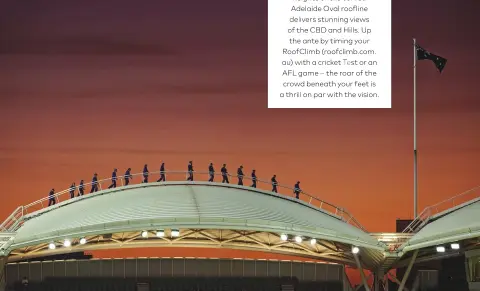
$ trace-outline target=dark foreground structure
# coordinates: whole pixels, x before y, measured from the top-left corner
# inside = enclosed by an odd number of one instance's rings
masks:
[[[240,278],[236,277],[228,278],[167,278],[118,278],[49,278],[42,282],[37,282],[30,285],[27,290],[58,291],[136,291],[195,291],[218,291],[222,290],[229,291],[278,291],[282,290],[287,291],[293,290],[306,291],[343,291],[342,285],[338,282],[299,282],[295,279],[285,278]],[[14,285],[15,290],[23,290],[23,286],[19,282]]]
[[[23,277],[27,277],[29,281],[28,291],[161,291],[291,291],[295,290],[304,291],[344,291],[346,286],[344,269],[342,265],[307,262],[287,261],[229,259],[157,258],[131,259],[71,260],[14,263],[7,265],[7,290],[25,290],[21,282]]]

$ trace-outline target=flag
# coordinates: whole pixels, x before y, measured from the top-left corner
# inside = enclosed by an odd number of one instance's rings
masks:
[[[417,45],[416,46],[417,60],[432,60],[439,72],[441,73],[446,65],[447,59],[444,58],[431,53],[423,48]]]

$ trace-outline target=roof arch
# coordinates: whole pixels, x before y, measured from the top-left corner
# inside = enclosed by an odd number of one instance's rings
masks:
[[[449,211],[445,211],[436,216],[432,217],[428,223],[424,226],[400,248],[405,252],[414,250],[424,248],[475,238],[480,236],[480,201],[478,198],[453,208]]]
[[[200,229],[234,231],[252,231],[278,235],[282,233],[338,243],[350,246],[354,245],[369,251],[380,261],[385,247],[366,232],[345,222],[340,216],[329,213],[300,200],[258,189],[228,184],[201,182],[166,182],[132,185],[106,190],[65,201],[54,206],[26,215],[22,224],[17,230],[7,252],[26,247],[37,246],[54,241],[70,238],[117,233],[137,232],[142,230],[175,229],[196,230]]]

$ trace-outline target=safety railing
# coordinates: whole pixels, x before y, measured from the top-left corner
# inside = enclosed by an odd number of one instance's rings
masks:
[[[452,197],[442,201],[438,203],[427,207],[403,230],[403,233],[413,233],[417,232],[427,224],[431,219],[435,217],[455,210],[471,202],[476,199],[480,198],[480,185],[473,188]]]
[[[16,230],[23,223],[23,219],[24,213],[23,206],[19,206],[13,213],[0,225],[0,232],[12,232]]]
[[[20,227],[24,216],[40,210],[49,207],[50,195],[26,205],[18,207],[0,226],[0,231],[5,232],[13,232]],[[298,199],[326,212],[341,218],[345,222],[354,226],[366,232],[364,227],[346,210],[329,203],[303,191],[302,190]],[[70,199],[73,203],[78,198],[79,192],[79,185],[75,185],[74,195],[73,199],[70,192],[72,188],[66,189],[53,194],[56,204]],[[189,174],[187,171],[164,171],[166,182],[173,182],[186,181]],[[294,188],[279,184],[277,184],[277,194],[293,197],[295,198]],[[273,187],[271,181],[267,181],[260,179],[256,179],[258,189],[272,191]],[[201,181],[205,182],[209,180],[210,176],[209,172],[193,172],[194,181]],[[129,185],[138,184],[143,182],[143,173],[130,174]],[[98,191],[106,190],[112,182],[111,178],[97,180]],[[156,182],[160,177],[160,171],[149,172],[148,179],[149,183]],[[244,188],[252,189],[253,179],[248,176],[243,176]],[[92,189],[93,183],[83,183],[84,195],[89,195]],[[117,187],[125,186],[126,176],[117,176]],[[231,179],[230,184],[238,184],[238,179],[237,175],[228,174],[228,179]],[[222,182],[222,177],[221,173],[214,173],[214,182]]]

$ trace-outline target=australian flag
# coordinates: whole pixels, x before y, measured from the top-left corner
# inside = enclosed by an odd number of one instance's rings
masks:
[[[416,44],[416,48],[417,60],[431,60],[439,71],[441,73],[446,65],[447,59],[431,53],[423,48],[417,45]]]

